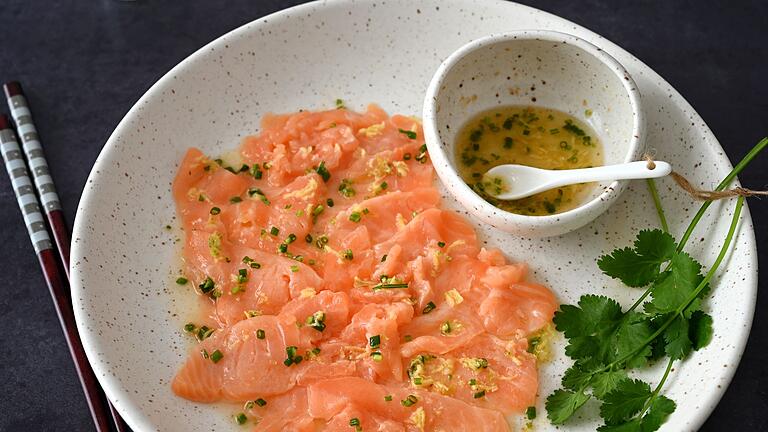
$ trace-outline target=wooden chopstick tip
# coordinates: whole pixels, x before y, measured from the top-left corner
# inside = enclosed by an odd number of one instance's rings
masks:
[[[7,99],[17,95],[23,95],[23,91],[21,85],[18,81],[8,81],[3,86]]]

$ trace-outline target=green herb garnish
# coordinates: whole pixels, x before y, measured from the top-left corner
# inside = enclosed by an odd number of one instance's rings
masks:
[[[210,354],[210,360],[214,363],[218,363],[224,357],[223,353],[219,350],[218,349],[216,350]]]
[[[327,168],[325,167],[325,163],[323,160],[315,170],[316,171],[318,175],[320,175],[322,179],[326,182],[330,179],[331,175]]]
[[[427,314],[434,310],[436,307],[436,305],[431,301],[427,303],[427,304],[422,311],[422,314]]]
[[[601,404],[599,412],[605,423],[598,431],[656,431],[676,408],[674,401],[660,394],[675,361],[685,359],[691,352],[705,347],[713,337],[712,318],[702,311],[701,302],[710,289],[709,284],[728,251],[734,236],[744,202],[744,197],[737,198],[728,232],[710,269],[702,276],[702,266],[682,249],[712,201],[707,201],[700,208],[678,242],[668,232],[666,219],[652,179],[648,183],[663,229],[640,230],[632,246],[617,249],[599,258],[598,266],[604,273],[630,287],[644,287],[644,293],[625,311],[617,301],[605,296],[583,295],[576,305],[561,305],[554,318],[556,329],[563,332],[568,342],[565,352],[575,363],[563,374],[562,387],[547,397],[546,406],[549,419],[554,424],[563,424],[590,399],[596,398]],[[629,378],[628,372],[666,357],[666,369],[655,388],[642,380]],[[766,137],[750,151],[717,187],[717,191],[723,190],[768,144]],[[578,131],[567,123],[563,128],[577,135]]]
[[[399,128],[398,130],[399,132],[404,134],[410,139],[416,139],[417,137],[417,133],[413,131],[401,129]]]

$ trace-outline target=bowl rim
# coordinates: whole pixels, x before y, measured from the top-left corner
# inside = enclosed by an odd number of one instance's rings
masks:
[[[620,196],[628,182],[627,180],[612,182],[596,197],[568,211],[547,215],[521,215],[503,210],[490,204],[467,185],[459,175],[442,146],[436,120],[437,108],[437,97],[449,72],[462,60],[473,52],[492,45],[518,40],[522,41],[529,40],[549,41],[573,45],[598,60],[618,77],[629,97],[633,121],[632,134],[623,163],[632,162],[641,156],[645,142],[645,117],[641,102],[641,95],[635,82],[623,65],[601,48],[577,36],[568,33],[550,30],[530,29],[491,34],[471,41],[457,49],[441,63],[432,78],[427,89],[422,112],[424,132],[429,153],[436,171],[450,193],[471,213],[483,218],[499,229],[512,225],[534,230],[569,224],[581,219],[583,222],[564,232],[569,232],[590,222],[604,211]]]

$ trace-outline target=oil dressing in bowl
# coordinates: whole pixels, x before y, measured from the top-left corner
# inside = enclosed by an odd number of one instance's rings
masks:
[[[475,115],[462,127],[457,136],[455,161],[459,174],[472,189],[491,204],[505,211],[523,215],[548,215],[568,211],[580,205],[591,193],[597,183],[569,185],[546,191],[520,200],[506,201],[496,199],[489,194],[490,189],[503,187],[482,176],[490,169],[501,164],[517,164],[546,169],[574,169],[603,165],[602,146],[597,136],[589,126],[570,115],[557,110],[538,107],[506,106],[483,111]],[[586,110],[585,115],[590,116],[590,112]]]

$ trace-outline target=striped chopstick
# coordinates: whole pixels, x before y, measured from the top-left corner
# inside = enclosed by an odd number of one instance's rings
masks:
[[[17,129],[18,135],[21,139],[22,148],[25,155],[48,222],[51,228],[56,245],[68,279],[69,279],[70,249],[70,240],[59,198],[55,188],[37,131],[32,119],[31,113],[20,83],[14,81],[6,83],[3,87],[6,95],[8,104]]]
[[[109,416],[96,378],[88,362],[77,331],[68,288],[67,280],[61,275],[53,248],[27,168],[10,122],[6,115],[0,113],[0,148],[18,203],[23,215],[27,230],[37,256],[56,309],[72,357],[85,394],[92,417],[98,432],[109,432]]]

